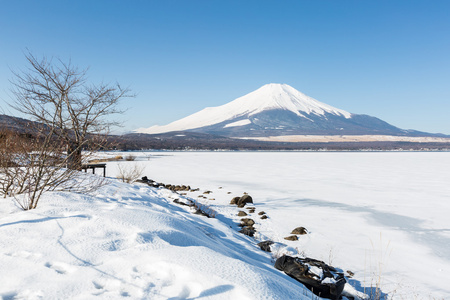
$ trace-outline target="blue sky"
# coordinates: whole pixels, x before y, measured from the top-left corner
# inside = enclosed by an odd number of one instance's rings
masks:
[[[92,82],[117,82],[132,89],[138,96],[121,104],[129,110],[120,117],[125,123],[123,130],[166,124],[209,106],[219,106],[250,92],[267,83],[285,83],[318,100],[353,113],[367,114],[378,117],[401,128],[450,134],[450,1],[381,0],[373,1],[330,0],[256,1],[183,0],[139,1],[0,1],[0,107],[5,114],[15,114],[8,107],[11,70],[25,69],[26,65],[24,54],[28,48],[35,56],[56,57],[71,61],[80,67],[89,67],[89,77]]]

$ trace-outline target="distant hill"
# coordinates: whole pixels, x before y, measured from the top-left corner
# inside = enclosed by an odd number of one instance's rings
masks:
[[[353,114],[318,101],[285,84],[267,84],[257,90],[221,106],[207,108],[184,118],[173,122],[167,125],[138,129],[134,132],[140,133],[157,134],[178,131],[185,131],[210,134],[231,137],[261,137],[291,135],[383,135],[406,136],[446,136],[439,134],[434,134],[412,130],[401,129],[373,116],[358,114]]]
[[[35,122],[26,119],[5,115],[0,115],[0,129],[5,129],[14,131],[18,132],[22,134],[30,134],[34,131],[33,130],[31,125]]]
[[[110,143],[105,150],[147,150],[151,149],[158,150],[231,150],[275,151],[308,150],[314,151],[319,150],[330,150],[340,151],[353,150],[353,151],[362,150],[450,150],[450,142],[439,142],[441,143],[430,142],[377,141],[349,142],[286,142],[264,141],[244,139],[239,139],[206,133],[202,133],[187,131],[172,132],[157,134],[150,134],[134,133],[122,135],[110,135],[108,139]],[[33,137],[33,122],[25,119],[4,115],[0,115],[0,128],[7,128],[27,135]]]

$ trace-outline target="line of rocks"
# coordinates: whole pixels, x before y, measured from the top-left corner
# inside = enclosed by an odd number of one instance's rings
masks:
[[[336,269],[328,265],[321,261],[310,258],[300,258],[283,255],[275,261],[275,268],[285,273],[303,284],[315,294],[322,297],[332,299],[339,299],[346,282],[344,275]],[[248,213],[239,209],[237,216],[242,217],[239,225],[241,228],[240,233],[252,237],[256,234],[255,220],[245,217],[256,212],[256,207],[247,207]],[[193,192],[199,191],[199,189],[193,189],[188,185],[177,185],[158,183],[144,176],[142,179],[136,181],[158,188],[165,188],[177,193],[182,191]],[[209,218],[211,215],[201,209],[201,204],[196,203],[194,200],[186,199],[187,203],[176,199],[172,202],[181,205],[195,208],[195,214],[203,215]],[[234,197],[230,202],[231,205],[237,205],[238,208],[243,208],[248,204],[253,204],[253,198],[249,195],[245,193],[240,197]],[[297,227],[291,231],[291,235],[284,238],[291,241],[298,241],[298,235],[304,235],[308,234],[308,230],[304,227]],[[271,246],[276,243],[270,240],[266,240],[257,244],[262,251],[272,252]],[[323,274],[320,276],[310,272],[312,266],[321,269]],[[263,221],[269,217],[262,211],[257,213]],[[198,197],[208,199],[203,195],[209,195],[213,191],[206,191]],[[347,271],[348,275],[353,276],[352,271]],[[180,193],[184,195],[187,193]]]
[[[276,260],[274,267],[300,282],[318,296],[335,300],[339,299],[343,291],[346,280],[343,273],[321,261],[310,258],[300,258],[283,255]],[[254,236],[256,232],[254,219],[248,218],[249,213],[255,213],[256,207],[247,207],[248,213],[242,210],[238,211],[237,216],[241,217],[239,226],[241,227],[240,233],[252,237]],[[238,208],[243,208],[249,203],[253,204],[253,199],[247,193],[240,197],[234,197],[230,202],[231,205],[237,205]],[[291,231],[291,235],[284,238],[286,240],[297,241],[299,236],[308,234],[308,230],[303,226],[295,228]],[[262,251],[272,252],[271,246],[276,242],[269,240],[265,240],[257,244]],[[263,210],[257,214],[262,219],[269,218]],[[314,268],[319,269],[317,272],[312,271]]]
[[[184,191],[194,192],[199,190],[198,188],[194,189],[193,189],[188,185],[176,185],[160,183],[148,178],[149,177],[145,176],[140,179],[135,181],[142,183],[147,184],[152,187],[158,188],[160,187],[168,189],[175,192]]]

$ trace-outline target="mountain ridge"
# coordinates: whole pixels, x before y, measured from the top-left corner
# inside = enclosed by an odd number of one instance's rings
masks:
[[[156,134],[177,131],[188,131],[232,137],[259,137],[290,135],[375,135],[432,136],[440,135],[412,130],[404,130],[373,116],[362,114],[354,114],[321,102],[302,93],[289,85],[272,83],[267,84],[256,90],[223,105],[215,107],[208,107],[186,117],[162,126],[155,126],[134,130],[138,133]]]

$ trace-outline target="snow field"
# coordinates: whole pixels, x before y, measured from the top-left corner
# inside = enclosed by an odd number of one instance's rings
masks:
[[[198,216],[175,204],[168,198],[172,192],[150,188],[146,186],[125,184],[113,181],[110,185],[101,188],[94,196],[58,192],[45,194],[36,210],[22,212],[11,199],[2,199],[0,205],[0,299],[116,299],[120,298],[135,299],[273,299],[311,298],[310,292],[299,288],[296,282],[272,268],[270,256],[255,248],[251,240],[218,220]]]
[[[283,244],[278,253],[299,253],[330,263],[344,271],[349,270],[356,274],[349,282],[357,289],[369,293],[371,288],[380,283],[383,291],[395,299],[444,299],[450,297],[450,291],[446,283],[450,269],[450,225],[448,218],[450,192],[448,172],[450,168],[450,153],[298,153],[286,152],[268,153],[236,152],[217,153],[209,152],[155,152],[139,154],[147,166],[145,175],[157,181],[174,184],[183,184],[201,188],[199,192],[188,196],[208,205],[217,212],[217,220],[238,222],[237,209],[228,205],[232,197],[248,192],[254,199],[256,211],[251,217],[256,221],[257,234],[256,241],[268,238]],[[299,236],[299,241],[287,241],[283,239],[290,234],[290,230],[302,225],[309,230],[309,235]],[[206,198],[215,198],[211,200],[196,197],[206,190],[214,191]],[[266,220],[259,220],[257,213],[263,210],[270,217]],[[113,162],[107,171],[114,173]]]

